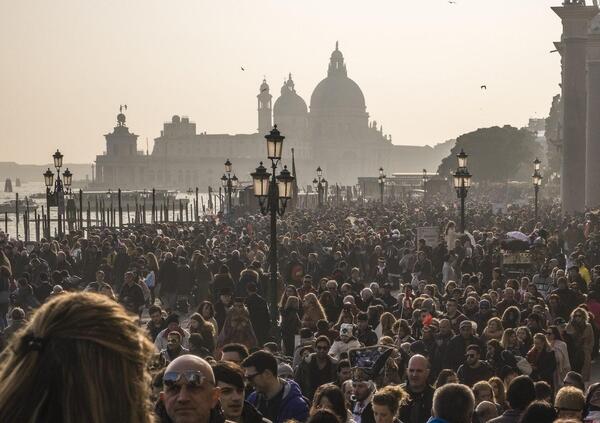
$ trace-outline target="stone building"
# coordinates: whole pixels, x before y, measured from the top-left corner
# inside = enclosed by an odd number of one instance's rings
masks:
[[[238,176],[242,181],[250,179],[249,175],[258,165],[259,161],[266,161],[266,149],[264,137],[275,123],[285,137],[283,162],[289,165],[293,147],[300,188],[309,184],[315,176],[315,169],[320,166],[329,182],[347,185],[356,184],[359,176],[376,175],[381,165],[389,172],[419,172],[423,168],[438,168],[443,152],[428,146],[393,145],[391,135],[384,134],[382,126],[370,118],[363,93],[358,84],[349,78],[344,57],[337,44],[328,63],[327,75],[314,89],[310,98],[310,109],[296,90],[296,85],[290,73],[284,81],[278,97],[273,104],[270,86],[263,80],[257,96],[258,127],[256,132],[235,135],[198,133],[196,126],[188,117],[173,116],[170,122],[165,123],[159,137],[155,138],[153,151],[148,155],[136,149],[137,135],[131,133],[125,124],[125,116],[121,113],[117,118],[117,124],[112,133],[105,135],[107,146],[106,152],[96,158],[96,187],[101,188],[147,188],[151,186],[158,188],[181,189],[198,186],[202,189],[209,185],[217,186],[222,175],[225,160],[230,159]]]

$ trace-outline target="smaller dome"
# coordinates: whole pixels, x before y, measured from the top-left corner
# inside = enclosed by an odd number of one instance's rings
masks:
[[[289,79],[283,83],[281,90],[281,95],[275,102],[273,108],[274,115],[277,121],[277,116],[302,115],[306,115],[308,110],[305,101],[295,92],[295,86],[290,73],[289,75]]]
[[[178,115],[174,115],[172,118],[172,123],[180,123],[180,117]]]

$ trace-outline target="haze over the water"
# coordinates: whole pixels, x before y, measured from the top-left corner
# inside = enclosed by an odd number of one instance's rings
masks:
[[[546,117],[553,94],[559,93],[560,70],[559,55],[549,53],[561,32],[560,21],[548,7],[561,1],[517,0],[472,0],[390,1],[327,0],[279,1],[132,0],[124,1],[59,0],[44,2],[4,1],[0,3],[0,120],[3,151],[1,160],[45,164],[58,146],[68,162],[90,162],[106,148],[103,136],[112,129],[119,104],[128,104],[127,123],[139,136],[139,149],[145,149],[145,140],[159,136],[162,123],[175,114],[186,115],[197,123],[198,132],[221,133],[248,133],[256,131],[256,95],[264,74],[271,86],[271,91],[276,97],[285,75],[292,72],[298,93],[308,102],[315,85],[326,76],[328,58],[338,39],[348,67],[348,76],[359,84],[365,95],[368,111],[392,136],[395,144],[431,145],[483,126],[510,124],[522,127],[530,117]]]

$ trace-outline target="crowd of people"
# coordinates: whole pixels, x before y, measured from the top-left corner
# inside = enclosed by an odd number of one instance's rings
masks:
[[[29,244],[0,232],[0,422],[139,422],[262,423],[413,423],[600,422],[600,384],[591,380],[592,365],[599,352],[600,316],[600,217],[594,212],[564,217],[557,206],[545,205],[535,220],[530,207],[512,207],[495,215],[487,201],[472,200],[468,205],[468,230],[462,233],[453,220],[458,212],[452,203],[414,200],[386,204],[357,202],[314,210],[291,210],[278,220],[278,269],[276,286],[270,282],[270,218],[247,214],[236,219],[206,216],[199,224],[172,223],[74,231],[61,238]],[[437,228],[438,240],[418,238],[419,228]]]

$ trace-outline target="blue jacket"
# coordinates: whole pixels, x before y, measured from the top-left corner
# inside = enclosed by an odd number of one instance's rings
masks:
[[[448,423],[447,420],[446,420],[439,418],[435,417],[431,417],[427,422],[428,423]]]
[[[291,419],[301,422],[308,420],[309,408],[307,400],[304,397],[299,386],[296,382],[288,380],[283,380],[283,394],[277,418],[273,423],[283,423]],[[248,402],[258,408],[259,398],[262,394],[257,394],[257,392],[253,392],[248,398]]]

